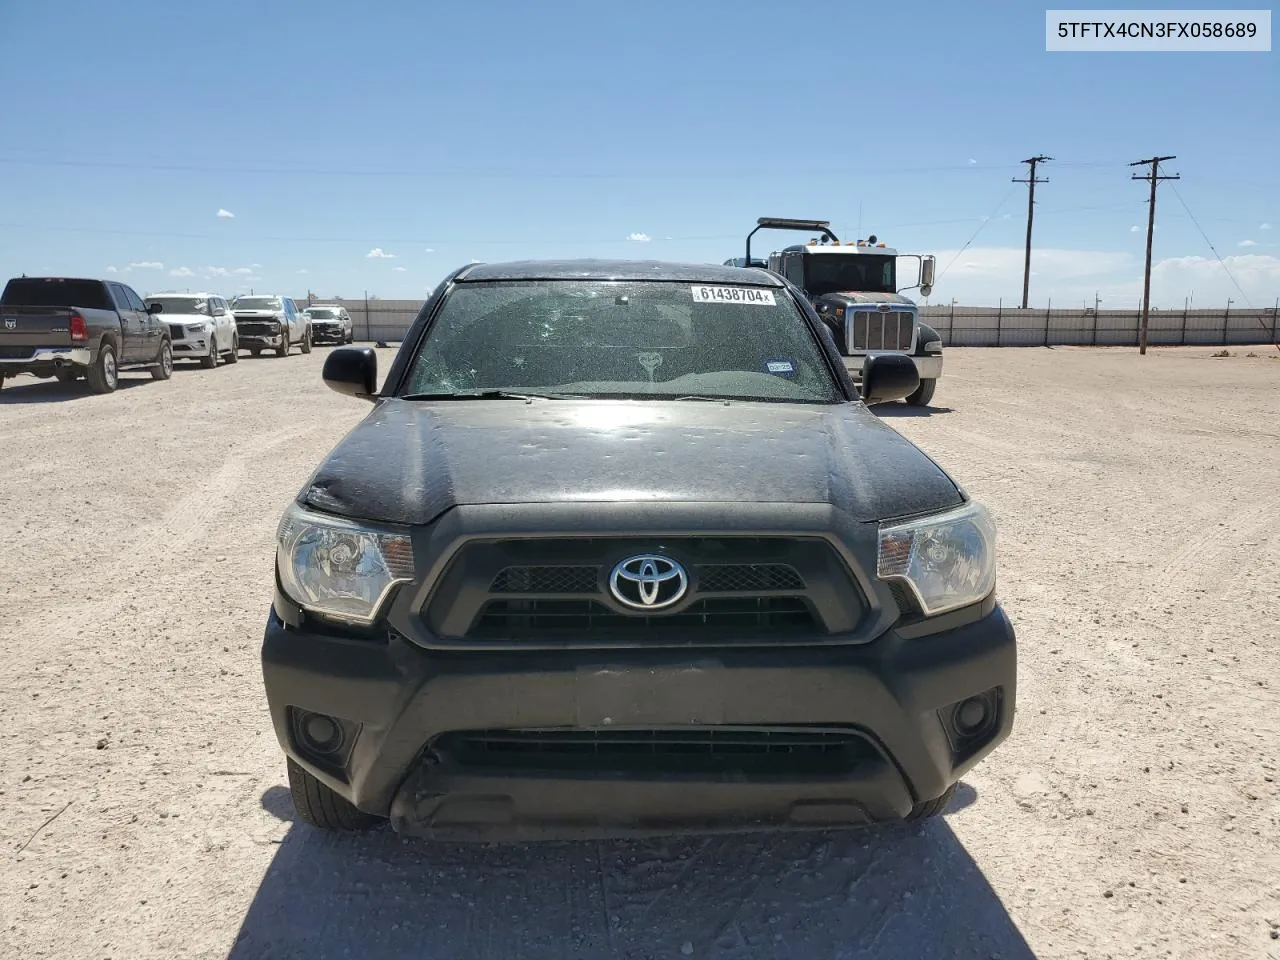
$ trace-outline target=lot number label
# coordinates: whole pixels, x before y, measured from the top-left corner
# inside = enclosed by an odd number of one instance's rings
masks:
[[[750,287],[702,286],[696,285],[691,287],[693,299],[698,302],[734,303],[752,305],[776,305],[772,290]]]

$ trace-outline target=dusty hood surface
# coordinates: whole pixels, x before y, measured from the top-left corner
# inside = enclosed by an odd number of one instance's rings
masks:
[[[912,300],[902,294],[852,291],[843,291],[826,295],[844,299],[850,303],[876,303],[897,304],[911,306],[917,306]]]
[[[943,509],[963,502],[956,484],[922,452],[860,404],[818,405],[685,401],[467,400],[428,402],[384,400],[327,456],[303,489],[299,499],[316,508],[345,516],[405,524],[425,524],[456,505],[623,501],[831,503],[862,522]]]

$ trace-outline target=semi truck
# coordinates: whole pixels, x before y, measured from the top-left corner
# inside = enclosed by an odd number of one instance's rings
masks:
[[[745,257],[723,261],[728,266],[764,268],[783,276],[801,291],[829,329],[853,380],[860,381],[866,356],[890,352],[911,357],[921,383],[905,402],[922,407],[930,404],[943,368],[942,341],[937,331],[920,321],[917,304],[902,294],[916,288],[927,298],[934,283],[936,260],[932,255],[903,254],[875,237],[843,242],[831,230],[829,221],[761,217],[746,239]],[[806,242],[787,246],[763,258],[751,256],[751,238],[762,229],[802,231],[818,234]],[[901,287],[897,261],[910,258],[919,262],[915,282]]]

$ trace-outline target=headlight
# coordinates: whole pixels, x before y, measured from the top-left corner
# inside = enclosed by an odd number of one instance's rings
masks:
[[[350,622],[369,624],[376,619],[385,600],[396,584],[413,581],[414,568],[410,536],[308,511],[294,503],[286,510],[277,530],[277,567],[284,592],[305,609]]]
[[[186,331],[189,333],[199,333],[204,332],[205,326],[202,322],[198,324],[190,324],[186,325]]]
[[[933,339],[925,342],[923,348],[926,353],[941,353],[942,349],[942,343],[940,339]]]
[[[988,511],[979,504],[971,502],[958,509],[906,522],[882,524],[879,531],[877,575],[880,579],[901,581],[911,589],[925,616],[932,616],[978,602],[994,589],[996,576],[995,525]]]

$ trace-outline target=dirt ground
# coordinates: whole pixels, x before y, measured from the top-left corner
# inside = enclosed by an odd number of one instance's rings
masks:
[[[0,958],[41,958],[494,957],[757,957],[1280,958],[1280,358],[1261,346],[1218,359],[1203,349],[950,349],[933,409],[878,408],[893,426],[922,446],[997,514],[1002,598],[1020,636],[1020,685],[1014,736],[968,776],[952,812],[930,825],[850,833],[480,848],[403,842],[386,830],[352,838],[325,836],[295,822],[262,692],[257,650],[269,598],[277,516],[320,458],[370,408],[326,390],[319,375],[325,351],[203,370],[180,367],[168,384],[130,373],[112,397],[22,377],[0,390],[0,523],[5,551],[0,585]]]

